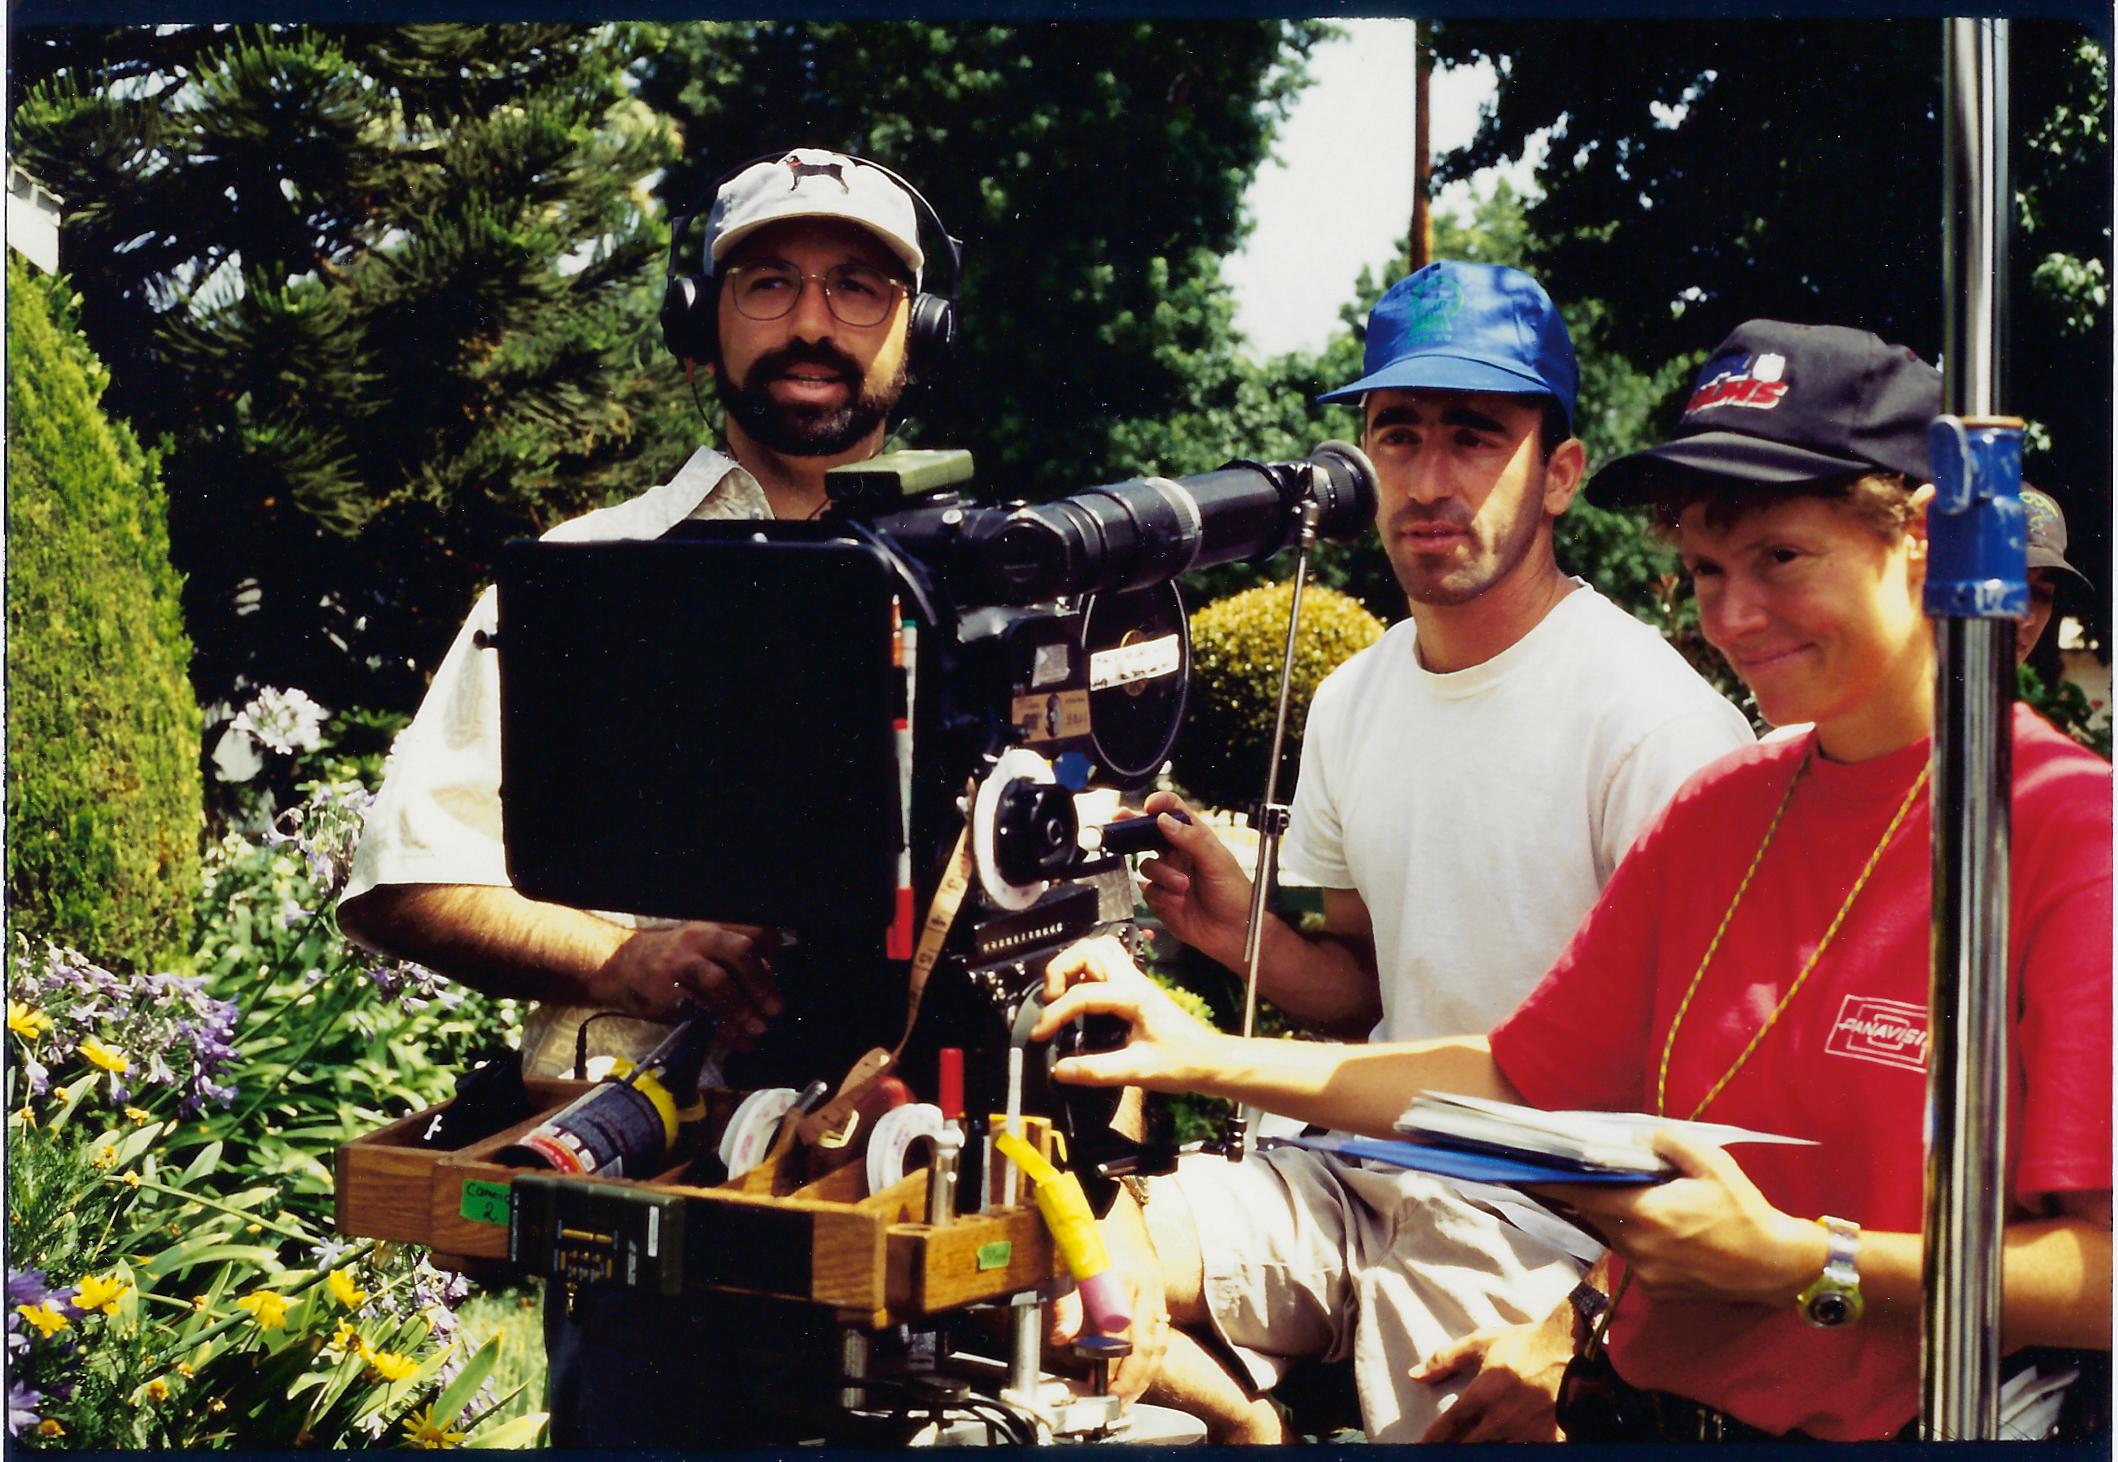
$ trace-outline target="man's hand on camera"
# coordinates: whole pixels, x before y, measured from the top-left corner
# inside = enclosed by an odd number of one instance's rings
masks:
[[[1418,1439],[1422,1442],[1548,1442],[1561,1440],[1555,1414],[1560,1381],[1573,1350],[1573,1308],[1564,1302],[1542,1320],[1478,1331],[1435,1352],[1408,1373],[1413,1381],[1431,1384],[1471,1377],[1454,1400]]]
[[[1168,849],[1140,863],[1143,898],[1157,917],[1175,938],[1232,967],[1241,964],[1252,882],[1215,832],[1174,794],[1159,791],[1147,799],[1143,810],[1157,819]],[[1185,812],[1193,820],[1186,822],[1159,814]]]
[[[1046,1008],[1030,1034],[1033,1039],[1046,1040],[1071,1021],[1089,1014],[1116,1015],[1130,1026],[1129,1040],[1120,1048],[1064,1058],[1051,1067],[1055,1079],[1087,1086],[1141,1086],[1151,1090],[1182,1091],[1193,1089],[1222,1064],[1211,1048],[1222,1037],[1180,1008],[1134,964],[1121,942],[1109,936],[1099,936],[1068,947],[1053,958],[1046,970],[1044,988]]]
[[[603,972],[608,988],[607,1005],[628,1015],[665,1022],[678,1018],[681,1003],[688,998],[711,1009],[738,1048],[746,1048],[781,1011],[767,952],[776,942],[772,931],[750,925],[691,922],[670,927],[636,930],[610,959]]]

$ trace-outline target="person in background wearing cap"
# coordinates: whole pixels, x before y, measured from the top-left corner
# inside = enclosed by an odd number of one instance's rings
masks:
[[[1531,277],[1510,268],[1439,261],[1390,288],[1369,315],[1363,377],[1321,399],[1358,401],[1379,484],[1378,528],[1412,614],[1320,686],[1309,715],[1283,866],[1324,890],[1324,933],[1307,937],[1275,918],[1265,932],[1259,989],[1296,1019],[1341,1036],[1399,1041],[1485,1028],[1513,1006],[1550,964],[1641,828],[1692,772],[1753,738],[1746,720],[1652,630],[1556,566],[1552,525],[1573,499],[1586,459],[1571,430],[1578,374],[1570,340],[1552,301]],[[1405,1371],[1467,1333],[1543,1314],[1573,1287],[1597,1246],[1506,1189],[1469,1190],[1292,1148],[1261,1151],[1239,1165],[1204,1156],[1134,1188],[1163,1271],[1168,1312],[1205,1342],[1173,1335],[1152,1397],[1205,1416],[1216,1440],[1278,1440],[1281,1419],[1263,1393],[1300,1357],[1352,1358],[1367,1436],[1377,1442],[1417,1441],[1455,1387],[1405,1388]],[[1145,866],[1146,899],[1173,935],[1239,970],[1251,885],[1206,825],[1162,817],[1171,851]],[[1179,811],[1177,798],[1157,793],[1148,812]]]
[[[688,996],[726,1018],[725,1028],[787,1047],[810,1037],[766,1030],[779,1011],[766,930],[727,924],[636,921],[526,899],[509,885],[501,842],[497,657],[478,642],[496,629],[496,596],[486,591],[447,654],[414,720],[397,741],[390,769],[367,822],[338,912],[341,929],[365,945],[423,963],[493,994],[530,1000],[521,1050],[527,1076],[571,1075],[579,1032],[588,1056],[639,1058],[658,1042]],[[657,538],[689,518],[811,518],[825,506],[824,472],[878,453],[907,378],[908,305],[925,265],[913,197],[884,171],[843,154],[803,147],[744,169],[720,186],[705,224],[705,293],[663,307],[701,312],[686,372],[706,370],[726,408],[726,451],[701,447],[666,484],[553,528],[552,541]],[[707,1404],[716,1386],[736,1384],[701,1309],[584,1285],[570,1313],[552,1285],[546,1325],[552,1356],[552,1440],[559,1446],[699,1443],[760,1414],[764,1397],[748,1394],[723,1407]],[[810,1052],[797,1083],[834,1058]],[[698,282],[675,276],[671,293]]]
[[[1060,1079],[1206,1092],[1385,1136],[1410,1096],[1428,1087],[1559,1109],[1636,1110],[1778,1132],[1816,1145],[1745,1144],[1732,1153],[1665,1129],[1653,1141],[1676,1175],[1654,1186],[1540,1186],[1609,1240],[1620,1276],[1597,1329],[1562,1307],[1517,1338],[1568,1362],[1556,1419],[1572,1441],[1898,1437],[1919,1411],[1931,756],[1936,652],[1922,606],[1928,501],[1925,426],[1940,409],[1940,375],[1865,331],[1753,321],[1737,329],[1706,364],[1674,440],[1606,466],[1589,489],[1599,502],[1654,502],[1694,584],[1704,634],[1741,674],[1767,719],[1812,724],[1808,735],[1732,754],[1692,779],[1641,838],[1542,983],[1488,1034],[1366,1049],[1234,1040],[1194,1022],[1132,968],[1115,942],[1081,944],[1053,961],[1039,1036],[1091,1010],[1130,1021],[1126,1047],[1058,1064]],[[2013,720],[2006,1223],[2001,1343],[2015,1365],[2035,1346],[2109,1350],[2111,1310],[2111,768],[2019,705]]]
[[[2026,483],[2021,492],[2027,527],[2027,570],[2031,609],[2018,628],[2016,652],[2018,664],[2025,662],[2039,643],[2053,616],[2061,573],[2069,575],[2084,588],[2093,589],[2092,581],[2065,557],[2068,538],[2066,519],[2057,501],[2049,494]]]

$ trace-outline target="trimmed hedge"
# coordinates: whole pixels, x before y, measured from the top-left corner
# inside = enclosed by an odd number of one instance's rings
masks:
[[[202,794],[199,760],[201,716],[187,672],[191,649],[181,621],[180,579],[170,564],[164,492],[156,458],[98,404],[109,376],[77,330],[72,293],[62,282],[36,276],[12,253],[7,262],[7,703],[7,876],[13,928],[72,945],[115,967],[147,968],[188,945],[199,880]]]
[[[1174,777],[1188,793],[1211,806],[1246,808],[1263,795],[1292,590],[1291,582],[1253,587],[1200,608],[1191,618],[1192,676],[1185,726],[1174,757]],[[1319,682],[1340,664],[1381,637],[1386,626],[1353,597],[1313,582],[1305,586],[1291,685],[1288,727],[1278,789],[1279,800],[1291,802],[1308,708]]]

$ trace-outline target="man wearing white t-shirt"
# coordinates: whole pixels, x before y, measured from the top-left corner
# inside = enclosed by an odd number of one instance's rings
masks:
[[[1359,399],[1380,489],[1377,525],[1412,614],[1320,686],[1309,715],[1283,867],[1324,890],[1323,932],[1308,936],[1273,918],[1263,933],[1259,990],[1294,1018],[1336,1035],[1398,1041],[1487,1029],[1518,1002],[1553,961],[1640,829],[1689,775],[1752,737],[1746,721],[1650,629],[1556,566],[1552,530],[1584,475],[1585,451],[1570,433],[1578,372],[1563,321],[1537,282],[1514,269],[1440,261],[1392,287],[1369,315],[1364,377],[1321,400]],[[1419,1440],[1475,1367],[1422,1386],[1408,1374],[1468,1334],[1548,1313],[1574,1286],[1592,1253],[1573,1232],[1509,1194],[1280,1147],[1245,1159],[1190,1158],[1175,1176],[1138,1187],[1177,1333],[1151,1394],[1205,1416],[1216,1440],[1278,1441],[1280,1417],[1262,1395],[1298,1357],[1351,1358],[1370,1441]],[[1203,824],[1161,818],[1172,851],[1145,866],[1147,900],[1172,934],[1231,967],[1241,967],[1249,878]],[[1150,812],[1181,807],[1161,793]]]

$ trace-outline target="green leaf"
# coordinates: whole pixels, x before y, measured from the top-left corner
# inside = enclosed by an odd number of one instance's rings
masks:
[[[153,1257],[142,1269],[152,1280],[176,1274],[188,1268],[210,1263],[230,1262],[250,1268],[263,1269],[277,1260],[278,1252],[275,1247],[231,1242],[223,1234],[207,1234],[196,1240],[184,1242]]]
[[[467,1448],[486,1449],[519,1449],[534,1446],[544,1430],[549,1418],[548,1412],[531,1412],[496,1425],[482,1426],[471,1434],[464,1444]]]
[[[186,1186],[213,1173],[218,1165],[225,1146],[221,1140],[213,1139],[193,1159],[171,1186]]]
[[[444,1426],[458,1417],[480,1387],[492,1373],[499,1356],[504,1332],[496,1332],[465,1364],[463,1368],[435,1402],[433,1414]]]

